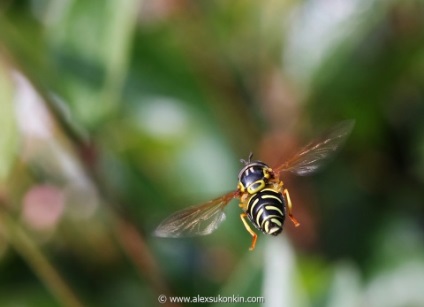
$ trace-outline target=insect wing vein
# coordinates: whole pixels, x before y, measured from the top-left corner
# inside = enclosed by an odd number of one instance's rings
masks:
[[[195,206],[176,212],[164,220],[155,230],[154,235],[160,237],[182,237],[206,235],[211,233],[218,228],[218,227],[225,219],[225,214],[223,211],[226,206],[229,202],[232,199],[236,196],[236,192],[230,192],[230,193],[200,205]]]
[[[303,148],[289,160],[274,170],[278,174],[284,171],[290,171],[300,175],[306,175],[315,171],[331,157],[343,143],[352,130],[354,125],[354,120],[348,120],[339,123],[322,136],[311,142]]]

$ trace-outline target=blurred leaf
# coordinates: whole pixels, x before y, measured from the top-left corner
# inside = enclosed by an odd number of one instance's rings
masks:
[[[61,87],[66,86],[66,101],[72,105],[73,109],[84,124],[93,127],[106,117],[111,115],[121,103],[122,90],[127,73],[134,33],[141,4],[141,0],[125,0],[123,1],[105,1],[100,3],[87,1],[72,1],[63,6],[58,6],[54,0],[50,2],[49,14],[45,17],[49,32],[48,39],[56,58],[59,70],[64,73]]]
[[[4,59],[0,56],[0,131],[0,182],[4,181],[8,176],[16,156],[18,143],[18,138],[13,101],[14,89],[15,89],[12,81],[9,68]]]

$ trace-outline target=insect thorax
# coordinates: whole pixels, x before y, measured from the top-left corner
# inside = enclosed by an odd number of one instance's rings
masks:
[[[246,192],[250,194],[254,194],[265,188],[269,180],[272,176],[271,170],[268,165],[260,161],[255,161],[247,164],[240,172],[238,176],[239,181],[238,186],[242,193]]]
[[[278,192],[271,188],[268,187],[251,196],[248,202],[247,215],[254,225],[260,230],[267,234],[276,235],[282,232],[286,211],[285,201],[281,193]]]

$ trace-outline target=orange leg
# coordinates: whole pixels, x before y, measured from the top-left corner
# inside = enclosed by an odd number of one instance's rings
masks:
[[[240,213],[240,217],[247,231],[251,234],[252,238],[252,240],[251,247],[248,249],[251,251],[253,251],[255,248],[256,243],[257,239],[257,234],[253,231],[252,230],[249,225],[247,221],[246,220],[247,215],[246,213],[242,213],[241,215]]]
[[[289,193],[287,189],[284,189],[283,194],[287,201],[288,213],[289,216],[291,220],[295,226],[296,227],[298,227],[300,224],[297,219],[293,216],[292,211],[292,204]]]

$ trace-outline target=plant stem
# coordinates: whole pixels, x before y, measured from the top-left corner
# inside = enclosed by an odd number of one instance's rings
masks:
[[[4,208],[4,205],[0,210],[0,223],[4,225],[5,234],[8,241],[20,255],[28,264],[44,284],[56,298],[60,305],[72,307],[79,307],[84,305],[81,302],[72,291],[37,245],[35,244],[25,231],[10,215]]]

